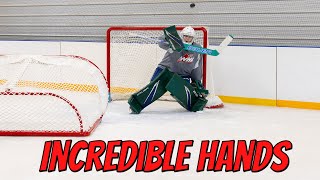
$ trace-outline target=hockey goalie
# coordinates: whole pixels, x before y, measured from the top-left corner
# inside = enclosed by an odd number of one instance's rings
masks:
[[[195,30],[190,26],[185,27],[180,33],[180,36],[173,25],[164,29],[164,34],[158,38],[158,44],[161,49],[167,50],[162,60],[156,68],[149,84],[131,96],[128,101],[132,113],[139,114],[142,110],[165,94],[168,91],[175,100],[183,107],[187,110],[192,112],[201,111],[205,108],[219,108],[223,107],[223,102],[216,96],[203,87],[201,80],[202,80],[203,70],[203,53],[193,51],[189,51],[184,48],[184,45],[195,47],[202,47],[198,43],[194,42],[195,36]]]

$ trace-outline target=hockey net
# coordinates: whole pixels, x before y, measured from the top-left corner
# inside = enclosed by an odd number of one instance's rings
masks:
[[[166,27],[112,27],[107,30],[106,44],[107,42],[107,79],[112,100],[126,100],[133,94],[148,84],[158,64],[163,58],[166,51],[160,48],[157,43],[157,40],[159,36],[163,35],[163,29]],[[206,48],[208,45],[208,36],[206,28],[202,27],[194,27],[196,34],[194,41]],[[209,100],[213,102],[212,108],[224,106],[221,101],[213,92],[213,85],[211,82],[211,86],[207,86],[207,87],[211,93]],[[203,55],[203,83],[206,88],[207,82],[207,55]],[[173,100],[168,93],[161,98],[165,100]],[[176,27],[179,33],[184,27]]]
[[[90,61],[84,58],[76,56],[0,56],[0,135],[43,135],[66,136],[85,136],[90,134],[99,124],[108,104],[108,90],[106,80],[101,71]]]
[[[163,35],[163,27],[110,27],[107,32],[107,76],[109,88],[111,94],[112,100],[125,100],[129,98],[131,94],[139,90],[149,83],[155,69],[164,56],[166,51],[160,48],[157,43],[157,40],[159,36]],[[196,36],[195,41],[205,47],[207,47],[207,30],[203,27],[195,27]],[[203,83],[206,84],[206,54],[204,57],[204,70]],[[181,31],[184,27],[177,27],[177,32]],[[166,95],[169,99],[169,95]]]

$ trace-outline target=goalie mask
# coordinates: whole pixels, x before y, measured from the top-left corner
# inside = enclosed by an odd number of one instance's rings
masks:
[[[183,30],[182,30],[180,34],[181,34],[181,37],[184,43],[188,44],[192,44],[194,40],[195,34],[195,30],[190,26],[185,27]]]

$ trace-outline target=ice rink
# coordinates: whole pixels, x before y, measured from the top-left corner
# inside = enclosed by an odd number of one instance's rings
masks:
[[[128,114],[128,106],[126,102],[119,101],[109,103],[107,112],[104,117],[102,122],[91,136],[78,138],[66,137],[0,137],[0,179],[5,180],[9,179],[30,180],[51,180],[55,179],[64,180],[86,180],[90,179],[101,180],[133,179],[137,180],[146,179],[150,180],[179,179],[210,179],[229,180],[233,179],[242,180],[293,180],[320,179],[320,175],[318,171],[320,158],[318,154],[319,150],[320,124],[320,111],[288,108],[227,104],[221,109],[206,110],[195,113],[185,111],[178,103],[160,101],[153,104],[138,115]],[[111,172],[97,172],[94,167],[93,171],[73,173],[69,170],[64,172],[39,172],[40,163],[45,141],[71,139],[75,142],[81,140],[91,141],[96,140],[110,141],[115,140],[133,140],[138,143],[145,140],[176,140],[176,142],[183,140],[194,140],[194,146],[187,148],[191,153],[191,158],[184,161],[191,166],[188,171],[178,172],[161,172],[161,169],[152,173],[134,172],[135,166],[123,173]],[[270,141],[274,145],[283,140],[290,140],[294,148],[286,152],[290,160],[289,168],[280,173],[273,172],[269,166],[259,173],[248,172],[212,172],[196,172],[198,156],[201,141],[206,140],[245,140],[249,141],[254,139]],[[82,153],[78,156],[81,160]]]

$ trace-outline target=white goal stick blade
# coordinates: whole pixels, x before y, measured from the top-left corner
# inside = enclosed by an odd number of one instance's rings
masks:
[[[232,41],[234,39],[232,35],[228,35],[221,43],[217,48],[216,48],[219,53],[220,54]]]

